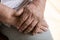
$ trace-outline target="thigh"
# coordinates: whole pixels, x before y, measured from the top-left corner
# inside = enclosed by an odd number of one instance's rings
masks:
[[[4,35],[5,33],[6,37],[7,35],[10,40],[53,40],[51,35],[49,30],[48,32],[47,30],[47,32],[35,35],[24,34],[19,32],[17,29],[13,28],[9,27],[11,28],[3,27],[2,32]]]

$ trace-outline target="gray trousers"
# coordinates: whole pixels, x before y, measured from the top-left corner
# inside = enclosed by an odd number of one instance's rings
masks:
[[[1,32],[9,38],[9,40],[53,40],[53,39],[49,30],[46,32],[39,34],[35,35],[25,34],[19,32],[16,28],[12,27],[8,27],[3,24],[0,24],[0,26]]]

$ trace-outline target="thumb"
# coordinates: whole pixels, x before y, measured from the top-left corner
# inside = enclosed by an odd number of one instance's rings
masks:
[[[14,15],[16,16],[20,16],[22,14],[23,10],[23,8],[21,8],[21,9],[17,11]]]

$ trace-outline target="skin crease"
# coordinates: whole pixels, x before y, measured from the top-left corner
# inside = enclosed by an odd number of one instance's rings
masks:
[[[0,17],[1,18],[0,21],[16,26],[17,29],[21,32],[24,32],[24,33],[30,33],[31,32],[31,34],[36,34],[36,33],[40,33],[46,31],[48,27],[47,27],[47,23],[45,22],[45,20],[44,20],[44,13],[43,12],[44,12],[44,8],[45,8],[45,0],[35,0],[33,1],[34,2],[29,4],[29,5],[28,4],[26,8],[22,8],[19,11],[16,11],[17,10],[12,9],[4,5],[0,4],[0,7],[1,9],[0,9]],[[44,2],[42,3],[42,2]],[[7,17],[7,16],[9,16]],[[2,13],[2,14],[1,13]],[[31,21],[31,22],[30,21]],[[32,31],[32,32],[31,31]]]

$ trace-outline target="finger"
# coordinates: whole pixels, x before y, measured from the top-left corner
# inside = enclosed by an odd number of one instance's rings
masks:
[[[28,13],[24,12],[19,18],[16,25],[17,25],[17,29],[19,29],[23,23],[27,20],[29,16]]]
[[[40,21],[36,26],[32,33],[35,34],[36,33],[40,33],[44,31],[40,29],[41,25]]]
[[[47,28],[48,28],[48,25],[46,21],[44,20],[42,20],[42,26],[43,26]]]
[[[23,12],[23,8],[20,9],[20,10],[15,13],[15,16],[20,16]]]
[[[33,36],[35,34],[45,32],[39,28],[41,27],[37,27],[35,30],[34,32],[33,30]]]
[[[27,20],[22,24],[19,31],[21,32],[25,30],[32,22],[34,19],[32,13]]]
[[[32,31],[38,22],[38,20],[36,18],[28,27],[24,32],[24,33],[28,33]]]
[[[38,29],[37,28],[35,32],[33,32],[33,35],[45,32],[39,28]]]
[[[43,26],[41,26],[40,29],[44,31],[44,32],[48,30],[49,29]]]
[[[33,32],[33,34],[36,33],[40,33],[45,32],[48,30],[48,27],[45,27],[48,25],[45,25],[45,20],[42,20],[42,22],[37,24],[37,26]],[[38,30],[39,27],[39,31]],[[40,25],[39,26],[39,24],[40,24]],[[38,32],[37,32],[37,31],[38,31]]]

